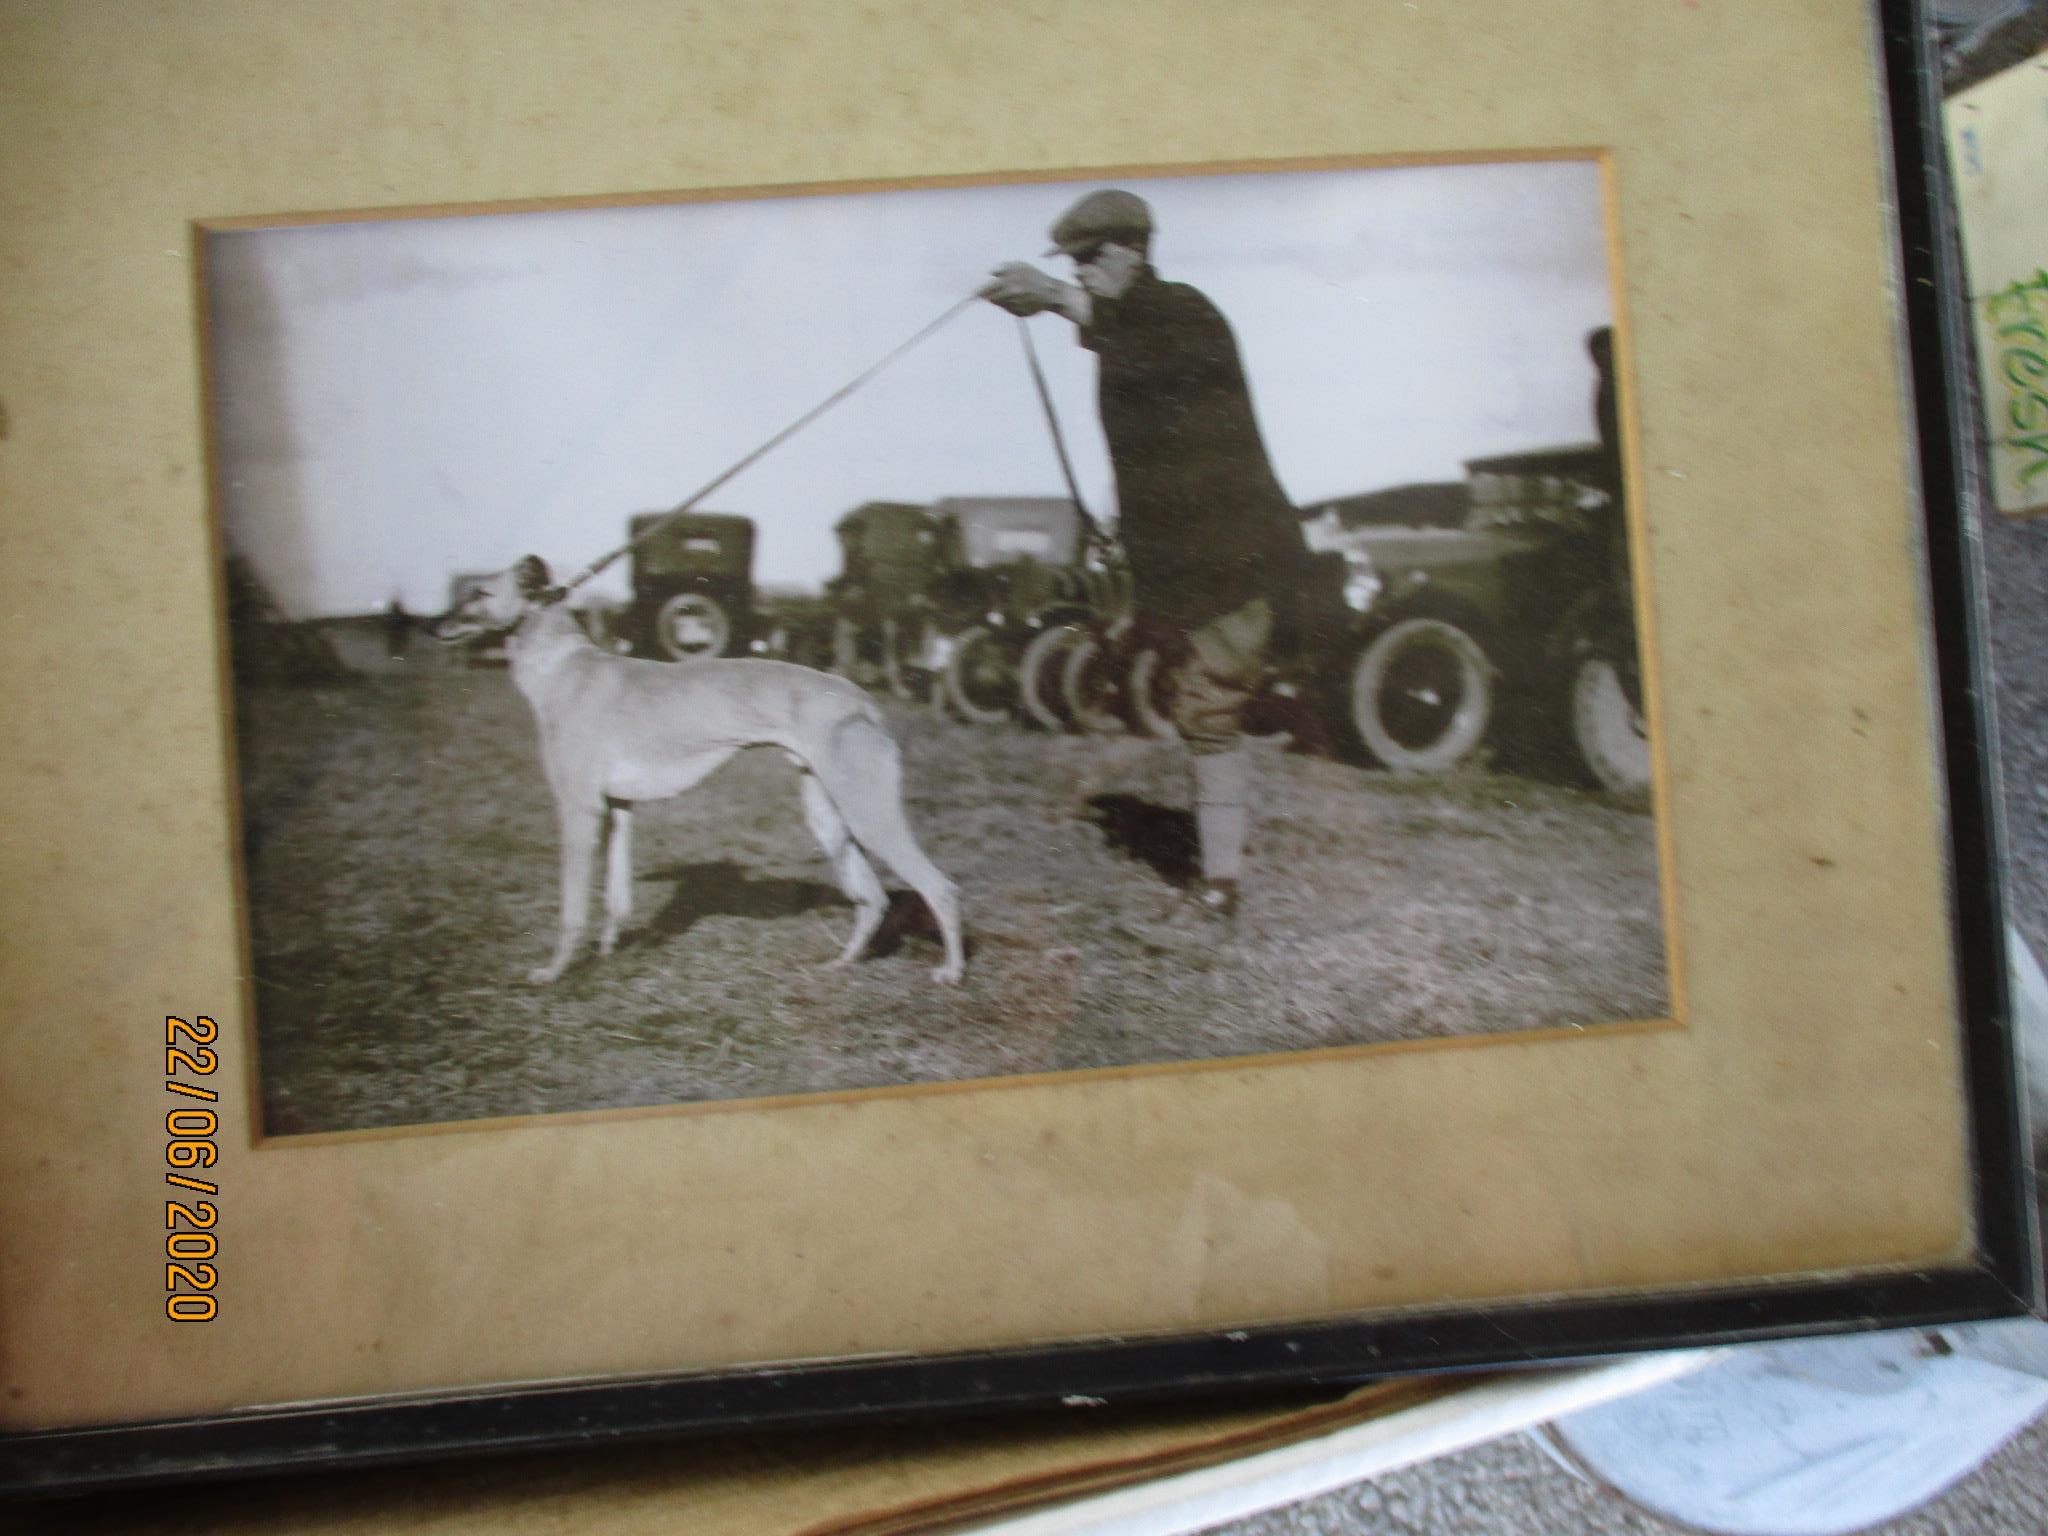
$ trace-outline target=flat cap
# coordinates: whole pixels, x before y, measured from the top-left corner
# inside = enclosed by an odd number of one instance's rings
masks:
[[[1050,235],[1054,243],[1045,255],[1071,254],[1095,244],[1122,236],[1149,236],[1153,229],[1151,210],[1142,198],[1121,189],[1105,189],[1089,193],[1070,207],[1051,228]]]

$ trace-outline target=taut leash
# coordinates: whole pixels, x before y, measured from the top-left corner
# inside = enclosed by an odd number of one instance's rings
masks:
[[[1071,498],[1081,520],[1094,541],[1103,541],[1105,536],[1089,510],[1080,492],[1051,395],[1038,358],[1027,318],[1018,315],[1017,323],[1028,367],[1049,428],[1056,455]]]
[[[761,444],[630,539],[588,565],[558,589],[564,595],[596,576],[614,561],[667,527],[673,520],[692,510],[699,502],[830,409],[950,321],[958,313],[983,298],[979,290],[952,304],[946,311],[837,390]]]

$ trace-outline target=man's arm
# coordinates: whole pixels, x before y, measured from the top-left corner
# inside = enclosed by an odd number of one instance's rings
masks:
[[[1092,317],[1092,298],[1084,288],[1058,280],[1025,262],[1012,262],[995,269],[991,281],[979,290],[980,296],[1013,314],[1024,316],[1048,311],[1060,314],[1078,326],[1086,327]]]

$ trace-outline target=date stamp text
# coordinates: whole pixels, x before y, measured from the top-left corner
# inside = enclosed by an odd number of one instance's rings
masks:
[[[211,1077],[219,1068],[216,1021],[203,1015],[191,1021],[167,1015],[165,1026],[165,1088],[168,1095],[180,1100],[165,1113],[167,1185],[196,1197],[220,1195],[215,1178],[202,1176],[218,1164],[217,1116],[218,1091],[195,1080]],[[176,1322],[211,1322],[217,1317],[218,1207],[213,1199],[171,1197],[165,1201],[165,1268],[166,1316]]]

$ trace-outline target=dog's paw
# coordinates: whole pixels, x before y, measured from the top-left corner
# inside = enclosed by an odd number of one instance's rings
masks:
[[[562,972],[563,967],[553,964],[533,968],[526,973],[526,981],[533,986],[548,986],[555,982]]]
[[[964,966],[951,963],[944,963],[933,969],[931,976],[934,981],[946,985],[958,985],[964,979]]]

